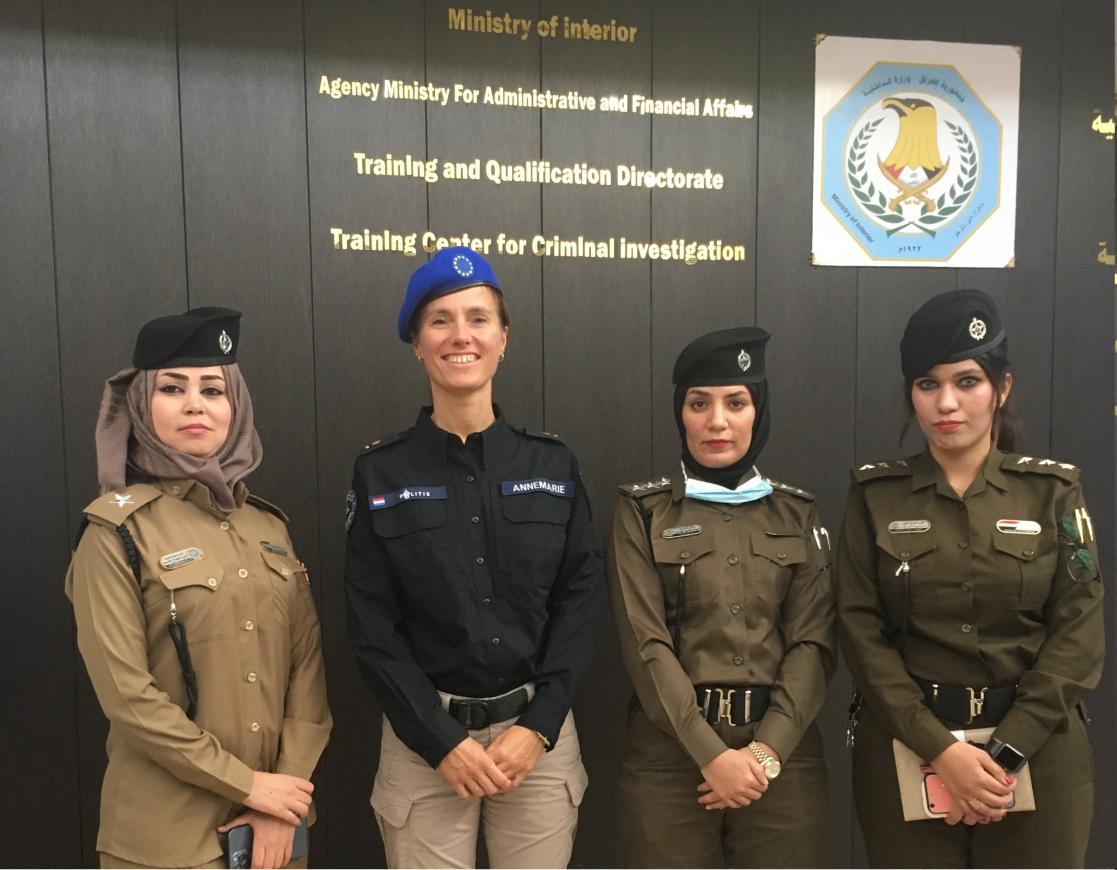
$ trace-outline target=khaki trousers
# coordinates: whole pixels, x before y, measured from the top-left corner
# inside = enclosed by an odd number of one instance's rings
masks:
[[[581,800],[588,784],[572,714],[568,714],[553,750],[541,754],[537,765],[521,786],[507,793],[470,800],[459,798],[439,772],[401,742],[385,716],[379,767],[370,799],[384,843],[388,867],[447,868],[475,868],[478,830],[483,822],[490,867],[565,868],[570,860]],[[515,719],[468,732],[484,747],[515,723]]]
[[[138,864],[129,862],[104,852],[99,852],[100,868],[113,868],[113,870],[147,870],[149,865]],[[216,870],[227,867],[227,862],[224,856],[192,869],[193,870]],[[308,867],[308,854],[296,859],[286,865],[285,870],[303,870]]]

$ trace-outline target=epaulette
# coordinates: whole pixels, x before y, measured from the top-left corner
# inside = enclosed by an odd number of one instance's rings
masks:
[[[793,486],[764,477],[765,482],[769,483],[775,490],[779,490],[791,494],[808,501],[815,501],[815,495],[809,492]]]
[[[120,525],[132,514],[142,507],[163,495],[163,491],[154,485],[146,483],[138,483],[101,496],[84,508],[83,513],[91,520],[115,527]]]
[[[564,443],[561,437],[558,435],[540,430],[535,431],[526,429],[518,429],[518,431],[527,436],[552,442]]]
[[[361,456],[371,452],[402,440],[409,436],[413,430],[409,429],[386,436],[364,444],[361,451]]]
[[[246,498],[246,502],[271,513],[277,517],[286,524],[290,522],[289,518],[282,509],[277,506],[254,494],[250,493]]]
[[[871,463],[865,463],[852,469],[851,474],[856,482],[865,482],[877,479],[908,476],[912,475],[911,464],[907,458]]]
[[[1053,475],[1069,482],[1074,482],[1079,479],[1080,471],[1076,466],[1047,458],[1043,459],[1016,454],[1006,454],[1001,463],[1001,470],[1022,473],[1035,473]]]
[[[671,480],[667,477],[661,477],[661,478],[627,484],[618,485],[618,490],[624,494],[636,497],[643,497],[658,492],[669,491],[671,488]]]

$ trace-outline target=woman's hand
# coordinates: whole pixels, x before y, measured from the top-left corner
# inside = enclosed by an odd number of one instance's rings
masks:
[[[950,746],[930,763],[953,798],[954,808],[947,818],[948,824],[956,824],[960,821],[971,824],[966,817],[972,813],[976,822],[999,821],[1005,816],[1005,808],[1012,804],[1015,781],[983,749],[960,740]]]
[[[437,770],[447,781],[458,795],[463,799],[478,798],[510,790],[513,786],[510,778],[498,767],[496,763],[479,743],[470,737],[466,738],[447,754],[439,764]]]
[[[533,731],[520,725],[512,725],[493,740],[486,750],[488,754],[498,767],[511,781],[513,789],[521,785],[534,768],[545,748],[539,736]]]
[[[290,775],[256,771],[253,775],[252,790],[243,802],[246,807],[274,817],[290,826],[296,826],[301,819],[307,816],[314,787],[310,781]]]
[[[256,811],[250,810],[216,829],[222,833],[240,824],[249,824],[253,829],[252,868],[283,868],[290,862],[291,858],[295,828],[271,815]]]
[[[768,786],[768,781],[758,761],[748,749],[736,750],[728,749],[700,769],[705,779],[697,790],[705,793],[697,800],[709,810],[747,807],[752,801],[760,799]]]

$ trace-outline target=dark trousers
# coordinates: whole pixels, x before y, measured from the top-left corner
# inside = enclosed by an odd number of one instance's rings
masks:
[[[854,797],[870,863],[873,867],[1083,867],[1093,812],[1093,762],[1084,722],[1076,711],[1071,715],[1066,732],[1053,734],[1030,761],[1036,811],[1009,813],[1002,821],[988,824],[950,826],[940,820],[904,821],[897,782],[891,736],[866,707],[862,714],[856,737],[853,764]]]
[[[703,774],[675,739],[652,725],[638,705],[630,715],[618,787],[618,867],[833,867],[825,761],[821,734],[813,724],[789,759],[783,761],[781,773],[760,800],[740,809],[709,811],[697,802]],[[756,725],[733,727],[723,724],[718,732],[730,748],[744,747],[753,737]]]

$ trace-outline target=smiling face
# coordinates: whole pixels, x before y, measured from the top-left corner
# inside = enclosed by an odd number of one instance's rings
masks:
[[[166,446],[192,456],[204,458],[214,455],[221,447],[227,438],[232,417],[232,408],[228,397],[222,366],[162,369],[157,371],[151,402],[152,423],[156,435]]]
[[[1007,400],[1012,384],[1012,374],[1006,372],[999,396],[994,385],[980,365],[972,359],[953,363],[937,365],[924,375],[915,379],[911,389],[911,399],[916,419],[935,458],[958,458],[970,453],[986,454],[992,445],[995,411]]]
[[[502,315],[496,292],[488,286],[478,285],[438,297],[427,304],[418,315],[413,341],[414,350],[422,360],[434,394],[461,396],[485,389],[491,390],[491,382],[507,343],[508,328],[502,321]]]
[[[747,452],[751,444],[756,411],[750,391],[743,385],[692,387],[688,389],[683,401],[682,416],[689,453],[698,463],[710,468],[724,468],[740,460]]]

